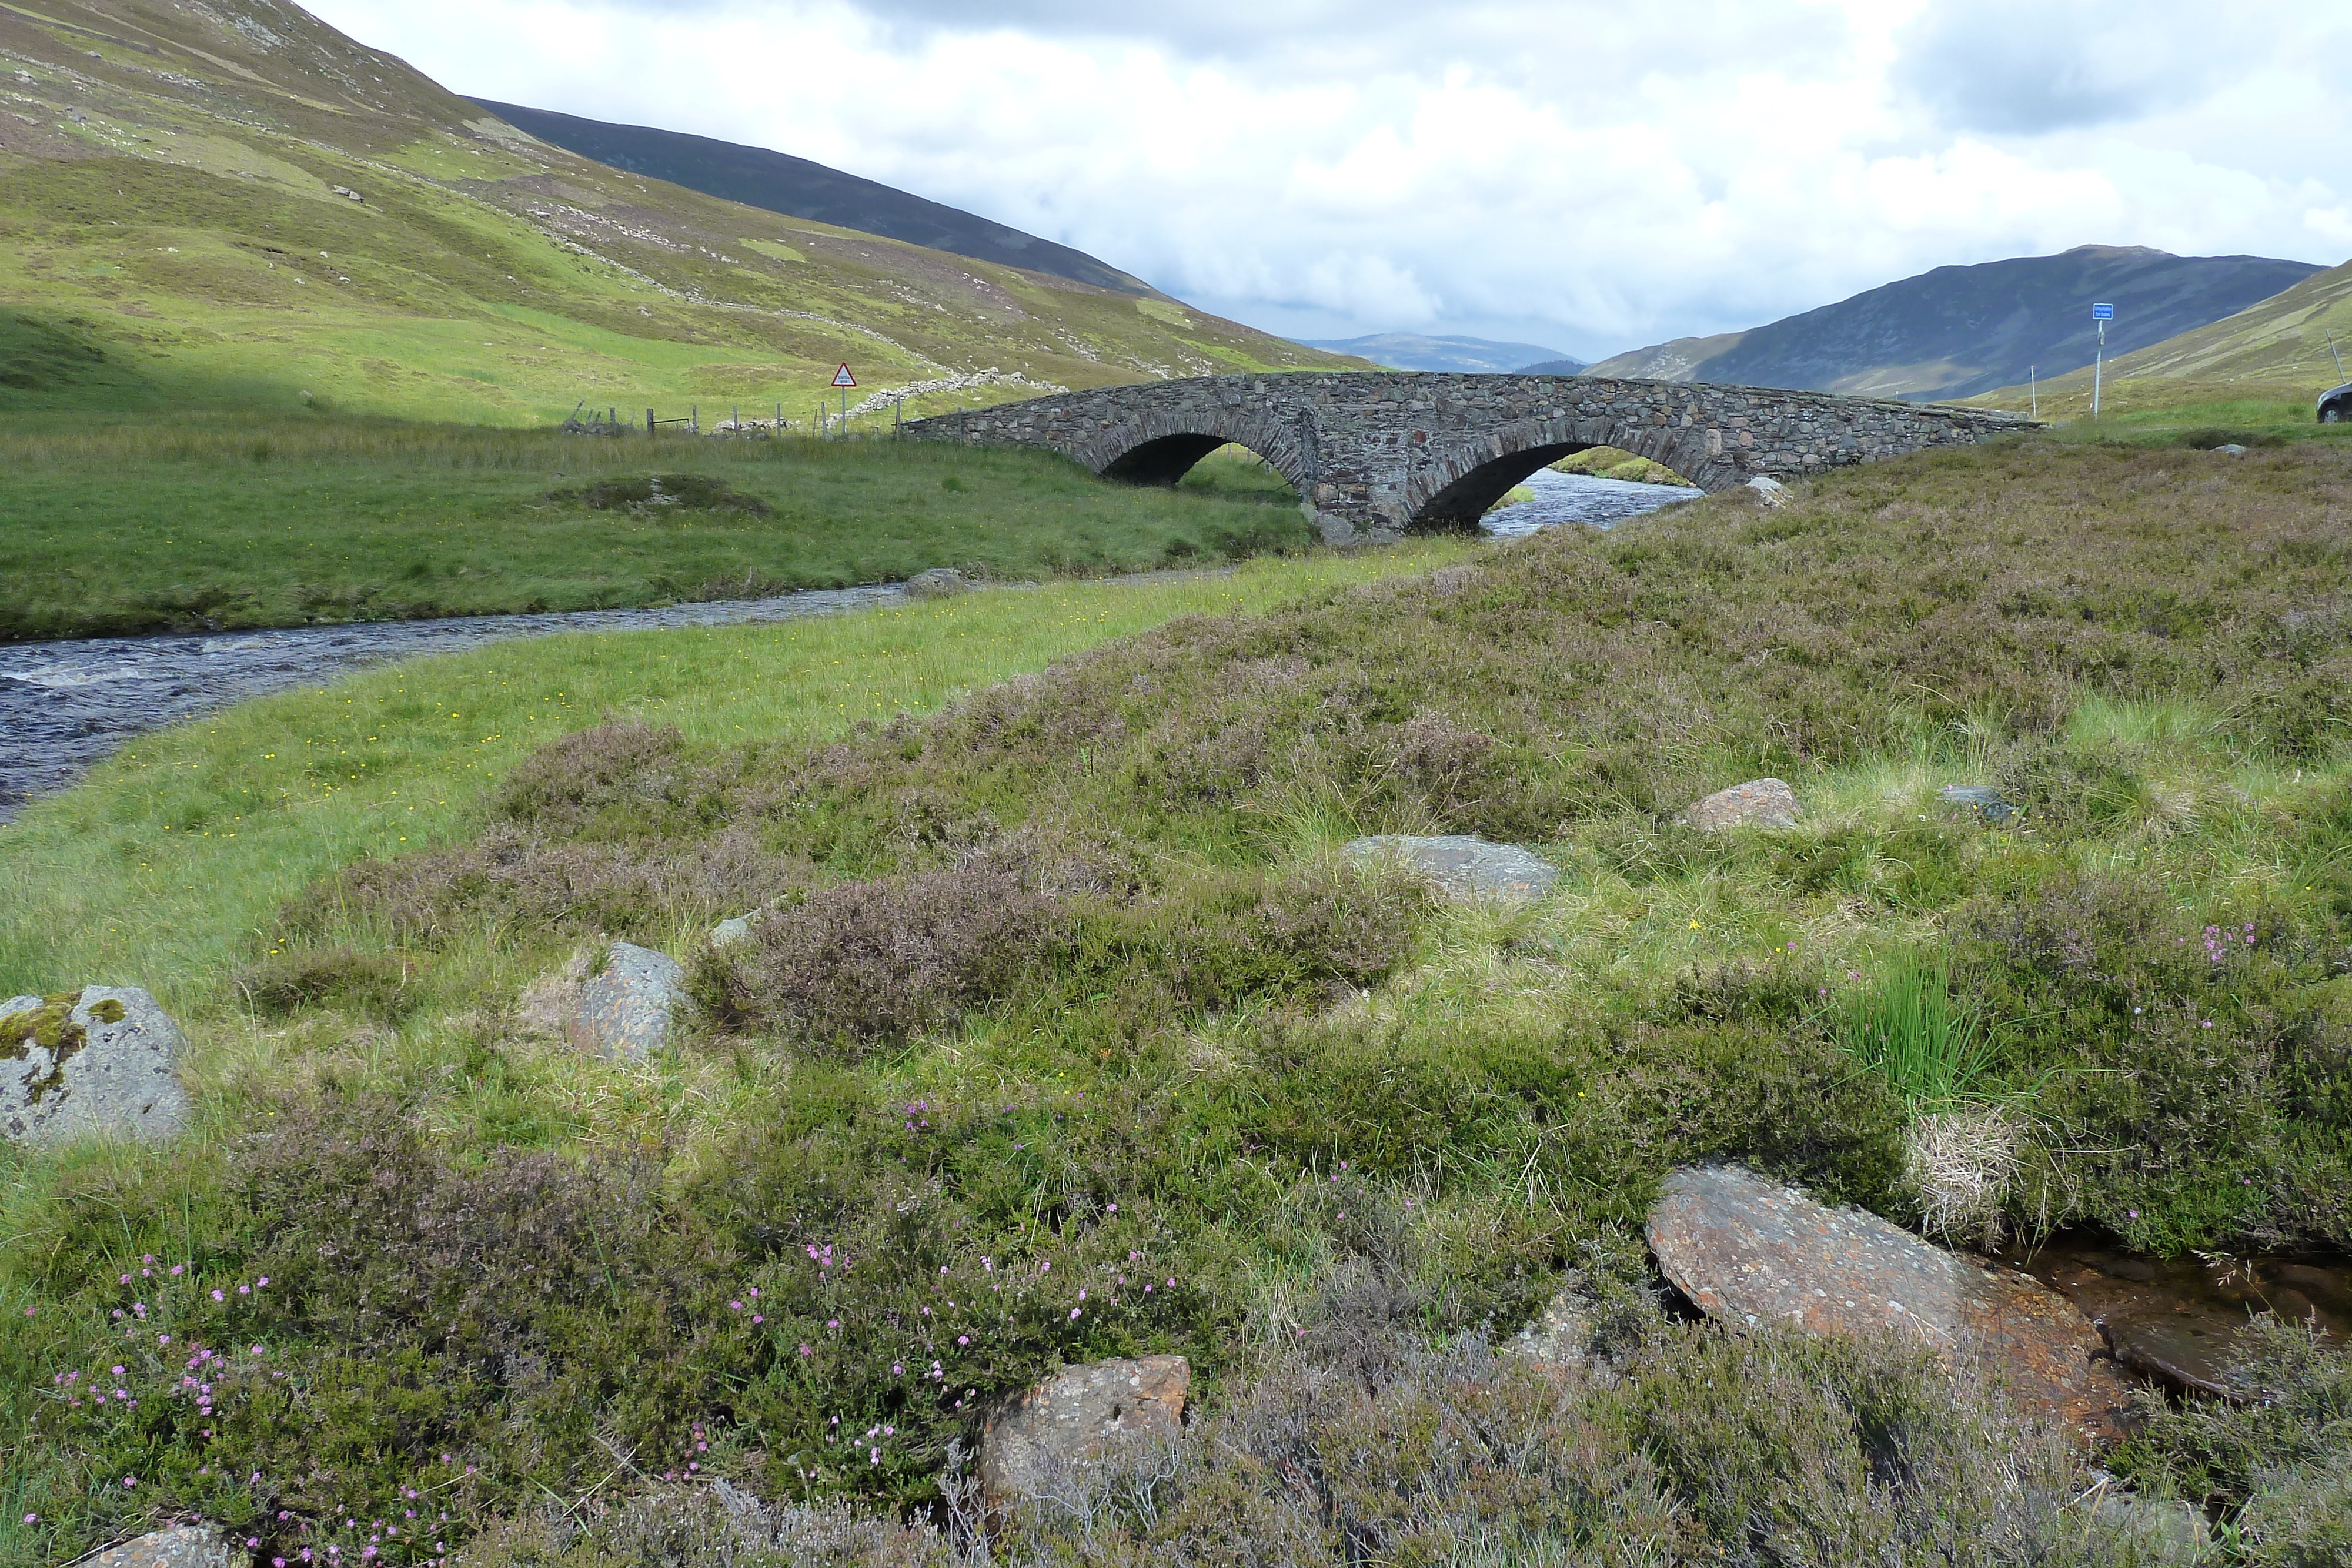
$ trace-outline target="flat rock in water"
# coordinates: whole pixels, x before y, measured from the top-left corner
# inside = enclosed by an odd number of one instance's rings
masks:
[[[1710,831],[1743,826],[1787,828],[1795,826],[1801,810],[1791,786],[1773,777],[1745,782],[1711,794],[1688,807],[1685,816],[1695,827]]]
[[[1467,835],[1437,836],[1382,835],[1353,840],[1344,847],[1349,858],[1361,863],[1392,858],[1425,878],[1441,894],[1457,901],[1488,901],[1511,905],[1531,904],[1546,896],[1559,878],[1559,870],[1532,852],[1517,845],[1498,845]]]
[[[951,596],[973,591],[978,585],[961,571],[950,568],[934,568],[914,574],[905,584],[906,593],[914,598],[936,598]]]
[[[1648,1239],[1664,1274],[1709,1316],[1738,1326],[1790,1325],[1813,1333],[1865,1336],[1895,1333],[1927,1344],[1957,1369],[1989,1371],[2002,1379],[2021,1407],[2063,1423],[2081,1436],[2106,1442],[2119,1438],[2130,1399],[2096,1330],[2070,1301],[2026,1274],[1991,1269],[1939,1248],[1864,1210],[1823,1207],[1798,1191],[1740,1168],[1710,1166],[1675,1172],[1648,1218]]]
[[[978,1470],[983,1496],[995,1505],[1045,1495],[1074,1469],[1083,1469],[1127,1443],[1178,1437],[1189,1384],[1189,1362],[1180,1355],[1158,1355],[1069,1366],[1012,1402],[985,1427]]]
[[[53,1000],[28,994],[0,1003],[0,1130],[9,1140],[52,1146],[84,1137],[112,1136],[153,1143],[177,1134],[191,1109],[175,1068],[186,1040],[175,1023],[143,988],[93,986]]]
[[[666,954],[627,943],[614,943],[602,972],[589,976],[581,986],[579,1007],[565,1032],[579,1049],[609,1058],[643,1061],[667,1040],[674,1011],[683,999],[684,967]]]
[[[113,1546],[81,1563],[78,1568],[231,1568],[236,1558],[220,1532],[211,1526],[182,1525],[153,1531],[134,1541]]]

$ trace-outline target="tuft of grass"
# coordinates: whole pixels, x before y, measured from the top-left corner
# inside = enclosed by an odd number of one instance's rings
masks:
[[[1864,1070],[1883,1075],[1915,1115],[1951,1109],[1980,1099],[1994,1056],[1981,1008],[1952,995],[1948,967],[1943,962],[1913,958],[1894,963],[1844,999],[1833,1013],[1832,1031],[1842,1049]]]

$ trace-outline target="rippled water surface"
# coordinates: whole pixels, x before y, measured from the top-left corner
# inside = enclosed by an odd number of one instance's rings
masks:
[[[804,592],[767,599],[644,609],[344,624],[205,635],[99,639],[0,645],[0,821],[11,817],[29,799],[64,786],[130,738],[245,698],[277,692],[387,660],[461,650],[500,639],[579,631],[614,631],[747,623],[837,612],[904,601],[903,589],[892,585]]]
[[[1544,468],[1523,483],[1536,493],[1534,499],[1489,512],[1484,520],[1485,530],[1497,537],[1522,537],[1549,526],[1575,523],[1604,528],[1674,502],[1696,498],[1699,491],[1675,486],[1626,482],[1588,476],[1560,474]]]

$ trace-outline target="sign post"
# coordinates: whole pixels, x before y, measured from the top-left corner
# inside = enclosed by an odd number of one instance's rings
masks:
[[[2095,376],[2093,417],[2095,422],[2100,416],[2103,373],[2104,341],[2106,323],[2114,319],[2114,306],[2110,303],[2095,303],[2092,307],[2092,316],[2097,326],[2097,348],[2095,359]]]
[[[841,404],[841,436],[845,439],[847,434],[846,419],[846,391],[855,387],[858,384],[847,362],[841,362],[831,384],[834,388],[842,389]]]

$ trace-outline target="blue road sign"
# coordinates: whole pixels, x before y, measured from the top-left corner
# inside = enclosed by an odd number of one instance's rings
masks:
[[[2095,303],[2092,307],[2092,316],[2095,320],[2105,321],[2113,319],[2115,315],[2114,306],[2110,303]]]

